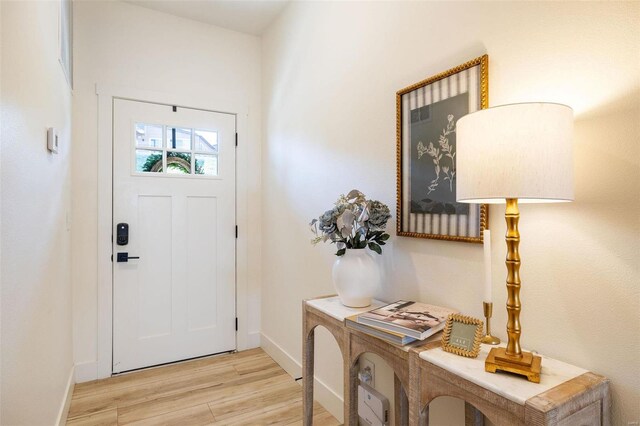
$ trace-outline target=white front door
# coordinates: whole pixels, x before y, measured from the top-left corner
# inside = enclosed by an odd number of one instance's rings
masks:
[[[235,115],[127,100],[114,99],[113,112],[113,369],[114,373],[236,349],[235,292]]]

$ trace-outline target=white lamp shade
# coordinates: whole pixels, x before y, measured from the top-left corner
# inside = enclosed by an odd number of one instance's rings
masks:
[[[478,111],[462,117],[457,123],[456,134],[457,158],[456,162],[457,188],[457,201],[472,203],[504,203],[506,198],[516,198],[521,202],[552,202],[573,201],[574,195],[572,134],[573,130],[573,112],[569,106],[551,103],[522,103],[495,107]]]

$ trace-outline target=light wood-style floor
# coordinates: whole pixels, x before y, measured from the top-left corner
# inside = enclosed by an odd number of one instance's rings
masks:
[[[301,424],[302,414],[302,388],[260,348],[232,354],[215,356],[132,373],[75,385],[67,425],[186,425],[258,425],[269,424],[288,425]],[[337,425],[338,421],[316,402],[314,409],[314,425]]]

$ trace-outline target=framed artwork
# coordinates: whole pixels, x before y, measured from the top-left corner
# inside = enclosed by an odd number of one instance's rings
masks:
[[[483,230],[488,227],[488,205],[456,203],[456,121],[465,115],[488,107],[488,55],[484,55],[398,91],[396,95],[397,121],[397,234],[401,236],[481,243]]]
[[[442,338],[442,349],[448,352],[467,357],[477,357],[479,353],[481,340],[483,336],[483,321],[475,318],[458,314],[450,314],[447,319]]]

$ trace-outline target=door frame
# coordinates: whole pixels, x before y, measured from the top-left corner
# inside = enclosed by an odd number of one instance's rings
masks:
[[[98,211],[97,223],[98,227],[97,238],[98,244],[97,275],[98,279],[97,298],[98,309],[97,316],[97,378],[106,378],[112,376],[113,324],[113,277],[112,262],[113,204],[113,126],[114,98],[160,104],[232,114],[236,116],[236,131],[240,142],[236,148],[236,220],[239,230],[236,242],[236,316],[238,320],[238,329],[236,333],[236,350],[243,350],[259,345],[259,336],[255,333],[250,333],[248,325],[248,232],[248,169],[248,125],[249,107],[232,102],[207,98],[195,95],[178,95],[159,92],[143,91],[131,88],[100,85],[96,85],[96,92],[98,103],[97,201]]]

